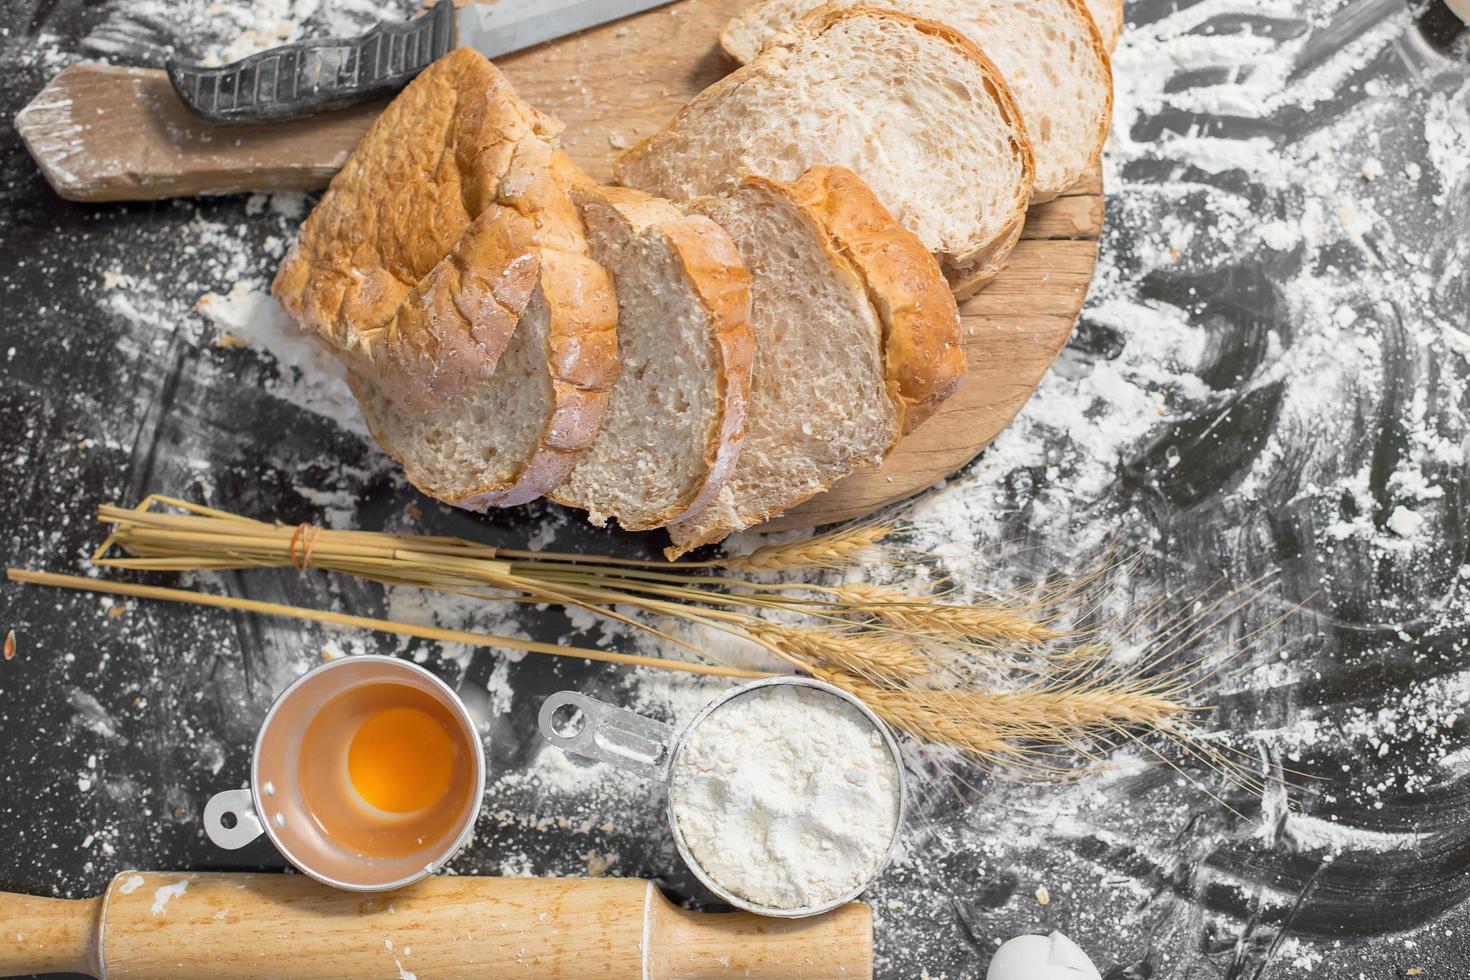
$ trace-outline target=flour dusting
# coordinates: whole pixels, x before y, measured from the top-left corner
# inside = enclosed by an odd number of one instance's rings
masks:
[[[157,916],[165,913],[168,903],[173,899],[181,896],[187,891],[189,880],[184,878],[170,885],[161,886],[155,890],[153,899],[150,908],[150,916]]]
[[[1031,785],[994,779],[945,754],[905,745],[913,814],[900,854],[871,891],[879,976],[978,977],[1001,938],[1059,928],[1113,977],[1350,977],[1423,968],[1425,976],[1470,976],[1470,880],[1463,870],[1470,764],[1462,707],[1470,697],[1470,555],[1464,546],[1470,437],[1470,78],[1464,41],[1441,57],[1415,39],[1417,11],[1380,0],[1133,0],[1116,57],[1115,125],[1104,158],[1107,216],[1095,280],[1073,339],[1012,426],[973,464],[898,512],[908,546],[940,559],[929,580],[965,596],[1032,586],[1048,572],[1085,570],[1121,551],[1143,559],[1107,578],[1106,610],[1258,580],[1256,604],[1221,630],[1237,637],[1287,616],[1242,660],[1216,664],[1202,735],[1274,781],[1259,798],[1217,779],[1195,759],[1164,767],[1140,745],[1074,783]],[[0,335],[0,465],[9,519],[0,529],[15,563],[77,571],[99,537],[89,508],[163,490],[268,519],[468,536],[507,546],[656,554],[656,539],[585,530],[579,517],[544,503],[474,519],[418,497],[367,439],[337,370],[268,299],[269,279],[313,198],[295,193],[89,209],[81,220],[20,173],[1,282],[14,316]],[[461,691],[486,736],[487,796],[473,844],[452,863],[454,874],[647,876],[701,909],[716,902],[680,864],[668,836],[662,787],[549,750],[534,730],[535,707],[549,691],[572,686],[674,724],[686,723],[729,682],[196,611],[20,590],[6,609],[25,644],[0,675],[0,719],[10,736],[5,778],[42,788],[45,817],[0,805],[18,841],[10,872],[62,895],[95,894],[118,867],[202,867],[221,860],[197,834],[203,799],[246,778],[250,739],[275,693],[322,658],[380,651],[423,661]],[[419,11],[418,1],[110,0],[73,32],[65,5],[47,5],[30,34],[11,23],[0,52],[32,88],[82,56],[159,66],[170,54],[215,63],[310,33],[348,34]],[[586,613],[446,596],[290,571],[185,577],[180,586],[540,640],[667,654],[669,645]],[[694,637],[736,663],[759,663],[760,654],[717,636]],[[1340,37],[1337,16],[1372,13]],[[186,886],[155,893],[156,915]]]
[[[698,865],[722,887],[756,905],[782,909],[809,908],[835,901],[873,876],[899,828],[900,784],[893,758],[878,729],[852,706],[826,692],[796,687],[760,687],[723,704],[686,735],[671,772],[674,820]]]

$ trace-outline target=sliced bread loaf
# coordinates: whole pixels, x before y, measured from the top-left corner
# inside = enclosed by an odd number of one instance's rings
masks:
[[[905,435],[927,419],[958,386],[967,372],[958,308],[937,263],[914,236],[898,226],[858,176],[845,168],[815,167],[785,188],[791,199],[820,221],[836,250],[847,258],[866,286],[869,300],[878,314],[882,330],[881,346],[887,390],[899,413],[900,430]]]
[[[666,128],[620,156],[614,169],[621,183],[681,201],[730,189],[747,173],[790,182],[814,165],[841,165],[859,174],[890,213],[934,253],[954,286],[969,293],[998,271],[1019,235],[1033,180],[1033,162],[1019,111],[998,69],[957,30],[892,11],[856,7],[818,10],[766,46],[755,59],[691,100]]]
[[[640,530],[666,525],[702,508],[724,484],[744,438],[753,345],[750,324],[749,275],[735,245],[719,226],[704,216],[686,215],[674,204],[627,188],[583,188],[572,193],[586,226],[592,257],[611,272],[617,294],[619,371],[597,439],[565,480],[549,494],[557,502],[587,510],[598,526],[614,516],[625,529]]]
[[[377,382],[394,399],[415,412],[437,408],[468,385],[489,375],[528,299],[536,276],[535,262],[500,239],[498,224],[476,220],[495,203],[496,191],[524,139],[551,139],[562,126],[520,100],[502,74],[475,50],[461,47],[428,67],[379,115],[308,218],[271,287],[287,311],[358,373]]]
[[[1119,39],[1125,19],[1124,0],[1086,0],[1086,5],[1109,52],[1115,49]]]
[[[957,311],[935,260],[883,208],[855,174],[835,168],[815,168],[790,185],[753,175],[692,207],[724,228],[739,248],[751,275],[751,319],[756,351],[745,442],[729,478],[706,508],[670,526],[670,558],[783,512],[853,472],[878,465],[903,432],[906,415],[920,416],[953,387],[963,370]]]
[[[468,384],[440,408],[425,412],[405,407],[375,379],[357,371],[350,377],[371,433],[388,453],[401,462],[410,481],[430,496],[472,510],[526,503],[562,481],[595,437],[616,372],[616,302],[609,274],[588,253],[582,222],[568,195],[570,187],[590,183],[563,154],[538,138],[523,139],[491,205],[481,214],[468,234],[500,242],[504,253],[520,255],[535,274],[527,300],[489,377]]]
[[[1112,96],[1111,72],[1106,50],[1082,0],[889,0],[884,6],[956,28],[977,45],[998,67],[1019,105],[1036,162],[1032,202],[1045,201],[1070,187],[1099,160],[1110,119]],[[720,42],[731,56],[745,63],[754,58],[765,41],[799,21],[823,0],[763,0],[745,8],[724,27]],[[862,0],[837,0],[838,6],[858,6]]]

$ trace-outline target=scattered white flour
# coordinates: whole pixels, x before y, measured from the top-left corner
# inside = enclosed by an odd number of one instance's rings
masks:
[[[144,884],[145,879],[140,875],[135,874],[128,877],[119,887],[119,892],[125,895],[130,894],[135,891]]]
[[[226,293],[207,292],[195,303],[195,310],[221,329],[214,343],[228,347],[243,346],[269,354],[274,360],[282,379],[273,386],[273,391],[282,398],[335,422],[344,429],[367,436],[365,424],[348,387],[341,363],[297,325],[267,290],[264,283],[241,279],[234,282]]]
[[[167,905],[171,899],[182,896],[186,891],[190,880],[186,878],[169,885],[160,887],[155,890],[153,900],[150,907],[150,915],[157,916],[164,913]]]
[[[899,774],[881,733],[854,707],[822,691],[783,686],[758,688],[715,709],[687,738],[675,763],[672,788],[674,816],[685,843],[703,870],[727,890],[755,904],[781,909],[810,908],[836,899],[870,878],[881,863],[897,831],[900,803]]]
[[[1038,544],[1084,555],[1127,527],[1183,568],[1200,555],[1172,553],[1181,525],[1240,526],[1217,543],[1223,559],[1271,551],[1258,509],[1272,507],[1298,537],[1324,631],[1334,618],[1334,579],[1384,583],[1345,610],[1356,648],[1247,664],[1220,678],[1218,723],[1233,743],[1280,753],[1284,763],[1320,774],[1321,757],[1351,752],[1359,765],[1339,778],[1314,780],[1300,810],[1233,801],[1250,819],[1225,821],[1203,792],[1124,751],[1111,766],[1071,785],[1001,783],[960,770],[975,803],[954,807],[955,774],[926,755],[911,754],[912,807],[904,851],[868,895],[876,917],[878,975],[980,976],[998,937],[1035,915],[1039,933],[1055,924],[1117,969],[1116,975],[1220,976],[1234,951],[1276,949],[1262,975],[1374,976],[1388,943],[1465,948],[1464,912],[1383,939],[1354,943],[1278,935],[1303,895],[1292,862],[1384,855],[1411,868],[1435,842],[1401,820],[1422,793],[1470,774],[1462,707],[1470,700],[1465,639],[1470,568],[1436,577],[1433,556],[1462,534],[1470,322],[1465,319],[1470,89],[1463,72],[1434,86],[1394,60],[1407,18],[1395,15],[1300,74],[1293,67],[1314,32],[1352,6],[1347,0],[1201,0],[1128,4],[1131,21],[1117,52],[1115,123],[1103,164],[1108,193],[1100,264],[1074,341],[1013,424],[974,465],[902,514],[916,548],[951,557],[960,594],[1000,585]],[[343,431],[342,450],[359,446],[360,422],[336,375],[322,370],[264,296],[305,200],[300,194],[155,205],[159,228],[132,225],[133,248],[95,252],[88,238],[70,241],[71,253],[22,258],[62,277],[77,269],[100,335],[137,369],[139,397],[156,398],[155,374],[187,355],[185,381],[213,397],[257,387],[285,418]],[[176,779],[137,770],[116,748],[146,730],[195,747],[211,731],[237,746],[273,695],[319,652],[403,652],[407,644],[262,620],[258,639],[221,629],[212,681],[228,720],[203,715],[178,691],[180,661],[142,604],[90,627],[118,636],[136,676],[113,660],[79,661],[102,691],[121,675],[132,685],[100,700],[71,700],[61,750],[99,753],[93,791],[46,830],[96,853],[84,870],[168,865],[170,836],[137,832],[132,821],[142,807],[197,821],[197,806],[220,770],[220,754]],[[516,653],[432,650],[467,672],[464,690],[484,682],[488,739],[506,763],[491,769],[480,836],[453,864],[459,874],[660,874],[647,843],[663,830],[657,789],[614,770],[532,748],[525,756],[511,718],[530,708]],[[79,57],[106,54],[128,23],[171,22],[194,53],[214,62],[323,29],[340,35],[413,12],[420,0],[110,0],[80,51],[43,27],[14,62],[47,78]],[[1209,503],[1227,512],[1168,508],[1130,468],[1179,422],[1279,384],[1270,435],[1238,484]],[[91,420],[50,430],[39,415],[26,417],[0,459],[12,473],[44,452],[52,485],[86,485],[80,473],[126,469],[146,404],[132,411],[77,411],[95,398],[86,387],[46,395],[73,402],[67,418]],[[557,628],[556,613],[393,590],[381,615],[512,635],[654,653],[656,644],[599,620],[571,617]],[[288,438],[263,462],[336,525],[380,518],[354,513],[355,494],[392,475],[294,455]],[[666,721],[688,721],[724,681],[638,670],[606,672],[609,695]],[[173,407],[181,439],[147,488],[209,495],[239,461],[218,459],[209,433],[184,425],[200,413],[201,395]],[[42,566],[69,563],[83,550],[65,523],[73,514],[6,527],[11,550]],[[1388,478],[1376,480],[1357,439],[1365,420],[1381,417],[1404,442]],[[1383,697],[1343,703],[1352,672],[1386,662],[1394,675],[1430,666]],[[551,544],[569,525],[562,511],[525,511],[512,533]],[[1286,878],[1243,883],[1205,858],[1248,851],[1259,868],[1285,869]],[[1259,323],[1259,357],[1221,362],[1246,328]],[[1410,362],[1421,397],[1394,398],[1397,361]],[[334,587],[321,604],[357,612],[367,593]],[[1300,489],[1285,507],[1271,487],[1284,471],[1300,468]],[[1206,899],[1218,891],[1263,914],[1225,913]],[[87,895],[94,882],[55,871],[57,888]],[[114,241],[111,209],[97,208],[96,237]],[[505,665],[468,679],[478,657]],[[391,529],[415,530],[412,520],[388,515]],[[1433,973],[1464,974],[1462,957]]]

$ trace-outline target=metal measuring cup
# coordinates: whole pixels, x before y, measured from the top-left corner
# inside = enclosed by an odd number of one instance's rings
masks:
[[[295,679],[275,700],[262,723],[252,749],[249,787],[218,792],[206,802],[202,817],[206,834],[214,845],[234,851],[265,834],[280,853],[300,871],[326,885],[353,891],[369,892],[396,889],[422,879],[450,860],[469,840],[481,807],[485,784],[485,759],[479,732],[461,697],[438,677],[412,662],[381,655],[357,655],[323,663]],[[470,778],[463,804],[450,828],[433,839],[422,841],[418,852],[387,858],[360,854],[337,841],[311,811],[302,790],[300,775],[302,744],[310,724],[329,703],[355,688],[382,683],[404,685],[425,693],[445,707],[454,720]]]
[[[549,695],[538,713],[538,728],[545,739],[569,754],[611,764],[644,777],[668,783],[687,738],[707,717],[728,703],[760,688],[785,685],[816,689],[844,701],[856,708],[880,733],[894,763],[899,791],[899,810],[892,841],[869,877],[842,895],[821,904],[790,909],[777,908],[756,904],[729,891],[706,873],[688,847],[675,816],[673,794],[667,793],[667,818],[679,856],[701,882],[728,904],[749,912],[773,917],[796,918],[822,914],[856,899],[883,872],[895,854],[905,819],[907,800],[906,775],[898,745],[887,725],[861,700],[834,685],[804,677],[786,676],[759,679],[732,689],[706,705],[682,730],[570,690]],[[583,713],[577,724],[560,723],[555,716],[566,707]]]

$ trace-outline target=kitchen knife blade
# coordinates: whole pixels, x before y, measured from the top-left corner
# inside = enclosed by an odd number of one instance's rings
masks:
[[[457,45],[473,47],[491,59],[665,4],[671,0],[498,0],[493,3],[472,3],[461,7],[456,11]]]
[[[500,0],[494,3],[473,3],[457,8],[452,0],[440,0],[428,13],[406,23],[380,24],[357,38],[310,39],[273,48],[221,67],[188,66],[170,59],[167,74],[182,103],[196,116],[213,123],[249,123],[293,118],[368,101],[396,92],[430,64],[458,46],[470,46],[492,58],[666,4],[671,0]]]

